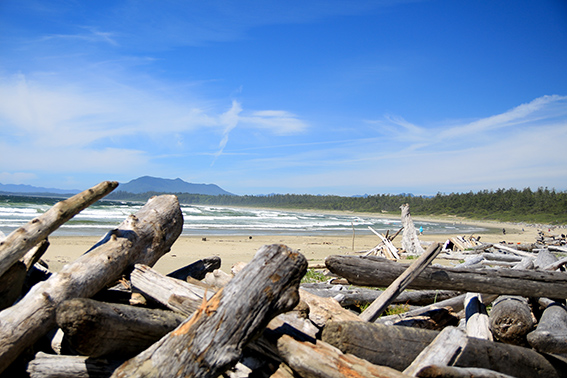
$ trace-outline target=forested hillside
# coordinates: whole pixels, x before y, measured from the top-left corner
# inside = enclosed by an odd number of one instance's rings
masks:
[[[180,202],[186,204],[205,205],[246,206],[293,209],[308,209],[397,213],[401,204],[409,203],[413,215],[456,215],[470,218],[557,224],[567,224],[567,192],[558,192],[543,187],[535,191],[527,188],[523,190],[512,189],[463,193],[439,194],[433,197],[382,194],[363,197],[347,197],[327,195],[323,196],[290,194],[278,194],[266,196],[233,196],[223,195],[215,196],[177,193]],[[156,193],[133,194],[119,191],[110,195],[107,199],[122,200],[135,200],[144,201]]]

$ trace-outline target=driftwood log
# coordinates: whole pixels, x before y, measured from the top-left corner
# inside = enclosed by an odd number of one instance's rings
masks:
[[[31,378],[108,378],[112,373],[123,361],[119,360],[97,359],[84,356],[72,356],[54,355],[38,352],[33,360],[28,364],[27,371]]]
[[[401,209],[401,221],[403,229],[402,234],[402,240],[401,244],[406,253],[412,255],[420,255],[425,251],[421,246],[417,235],[417,231],[412,220],[409,209],[409,204],[405,204],[400,207]]]
[[[567,310],[563,303],[552,303],[544,311],[536,330],[527,335],[527,340],[532,347],[540,352],[566,354],[567,352]]]
[[[489,318],[486,310],[486,306],[482,303],[482,296],[478,293],[467,293],[465,297],[465,308],[466,330],[467,336],[480,338],[488,340],[493,340],[493,336],[490,330],[489,323]]]
[[[416,376],[422,378],[516,378],[509,375],[482,368],[462,368],[450,366],[430,365],[417,372]]]
[[[496,340],[510,344],[525,346],[527,345],[526,337],[528,333],[532,331],[534,326],[533,318],[531,310],[527,300],[523,297],[515,296],[500,296],[493,304],[490,314],[490,328],[494,337]]]
[[[114,358],[130,358],[144,350],[175,328],[186,318],[171,311],[142,308],[126,305],[105,303],[83,298],[64,301],[58,308],[56,314],[57,325],[63,330],[66,340],[72,348],[82,355],[93,357],[110,356]]]
[[[65,200],[59,202],[43,214],[17,229],[0,242],[0,276],[6,272],[15,262],[21,258],[35,245],[43,240],[51,233],[78,213],[98,200],[104,197],[118,186],[117,182],[105,181],[91,188]]]
[[[365,321],[375,321],[386,309],[391,302],[425,269],[435,258],[441,250],[441,245],[438,243],[434,243],[410,266],[390,284],[386,290],[367,308],[360,314],[360,318]]]
[[[171,194],[152,198],[136,215],[131,215],[116,229],[110,232],[107,236],[74,262],[65,266],[59,273],[52,275],[49,279],[34,286],[22,300],[15,305],[0,312],[0,372],[4,370],[25,348],[33,344],[55,326],[55,310],[63,301],[74,298],[92,296],[108,284],[118,279],[123,272],[137,262],[153,265],[160,257],[168,251],[181,232],[183,221],[182,214],[176,197]]]
[[[427,345],[428,346],[440,332],[407,327],[387,326],[366,322],[346,322],[344,323],[328,323],[322,333],[322,340],[337,347],[344,353],[350,353],[377,365],[389,366],[397,370],[403,370],[408,367]],[[540,354],[532,349],[475,338],[467,338],[467,345],[452,364],[458,367],[477,367],[492,370],[520,378],[553,377],[567,377],[567,360],[554,356]]]
[[[508,269],[492,270],[474,270],[439,267],[428,267],[407,287],[415,289],[445,289],[484,293],[518,295],[532,297],[567,298],[567,286],[565,282],[567,274],[562,272],[532,271]],[[397,263],[381,258],[375,257],[335,256],[326,257],[325,263],[328,269],[333,273],[345,278],[352,284],[364,286],[383,287],[389,285],[406,270],[407,265]]]
[[[196,377],[216,377],[238,361],[245,346],[264,329],[272,318],[295,307],[299,301],[298,289],[300,280],[306,272],[308,263],[304,256],[282,245],[263,246],[256,254],[252,261],[208,301],[203,301],[203,306],[177,328],[136,357],[127,361],[113,373],[113,377],[140,377],[144,376],[169,377],[180,375]]]

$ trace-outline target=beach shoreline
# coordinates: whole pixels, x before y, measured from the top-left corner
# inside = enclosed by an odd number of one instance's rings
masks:
[[[238,262],[249,262],[260,247],[267,244],[284,244],[304,254],[311,265],[322,264],[328,255],[361,255],[360,251],[367,251],[381,242],[375,234],[357,232],[353,235],[287,235],[283,234],[263,235],[188,235],[181,235],[173,245],[171,251],[162,257],[155,265],[155,269],[164,274],[169,273],[204,257],[219,256],[222,262],[221,269],[228,273],[231,267]],[[474,234],[484,242],[491,243],[501,242],[514,243],[535,243],[538,230],[545,229],[540,225],[532,225],[490,221],[479,221],[460,218],[413,217],[414,221],[454,222],[481,227],[486,230]],[[50,246],[43,258],[48,264],[52,271],[59,271],[64,265],[73,261],[87,251],[100,240],[101,237],[87,236],[49,236]],[[449,238],[455,236],[465,236],[460,234],[440,234],[426,233],[420,236],[420,240],[427,242],[444,242]],[[567,227],[555,228],[555,233],[567,233]],[[401,234],[394,241],[394,245],[400,248]],[[507,234],[502,234],[504,228]]]

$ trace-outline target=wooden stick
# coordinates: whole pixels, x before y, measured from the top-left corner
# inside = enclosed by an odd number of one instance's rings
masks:
[[[6,272],[15,262],[21,258],[36,244],[44,239],[50,234],[78,213],[98,200],[102,198],[112,191],[118,186],[118,182],[105,181],[89,189],[56,204],[50,209],[43,214],[17,229],[0,242],[0,276]]]
[[[62,270],[45,281],[35,285],[22,300],[15,305],[0,312],[0,373],[26,348],[32,345],[42,336],[55,326],[55,311],[58,305],[68,299],[92,296],[110,283],[118,279],[123,272],[137,262],[153,265],[161,256],[167,252],[182,231],[183,219],[177,198],[174,194],[151,198],[145,206],[135,215],[131,215],[116,229],[112,231],[89,251],[70,264],[64,266]]]
[[[367,227],[382,240],[386,247],[388,251],[392,256],[393,259],[400,259],[397,249],[392,243],[392,242],[369,226]]]
[[[438,243],[433,243],[428,249],[425,253],[424,253],[387,288],[371,305],[360,314],[361,319],[368,321],[375,321],[395,298],[398,295],[429,265],[441,251],[441,245]]]

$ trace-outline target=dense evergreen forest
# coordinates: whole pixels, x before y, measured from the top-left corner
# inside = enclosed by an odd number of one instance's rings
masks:
[[[486,219],[506,221],[554,224],[567,224],[567,192],[558,192],[543,187],[535,191],[528,188],[521,190],[513,189],[464,193],[438,194],[432,197],[384,194],[361,197],[347,197],[330,195],[284,194],[277,194],[265,196],[207,195],[176,193],[182,204],[230,206],[275,208],[286,209],[309,209],[385,213],[398,213],[401,205],[408,202],[413,215],[453,215],[476,219]],[[136,201],[145,201],[150,197],[159,193],[152,192],[137,194],[118,191],[109,195],[106,199]]]

